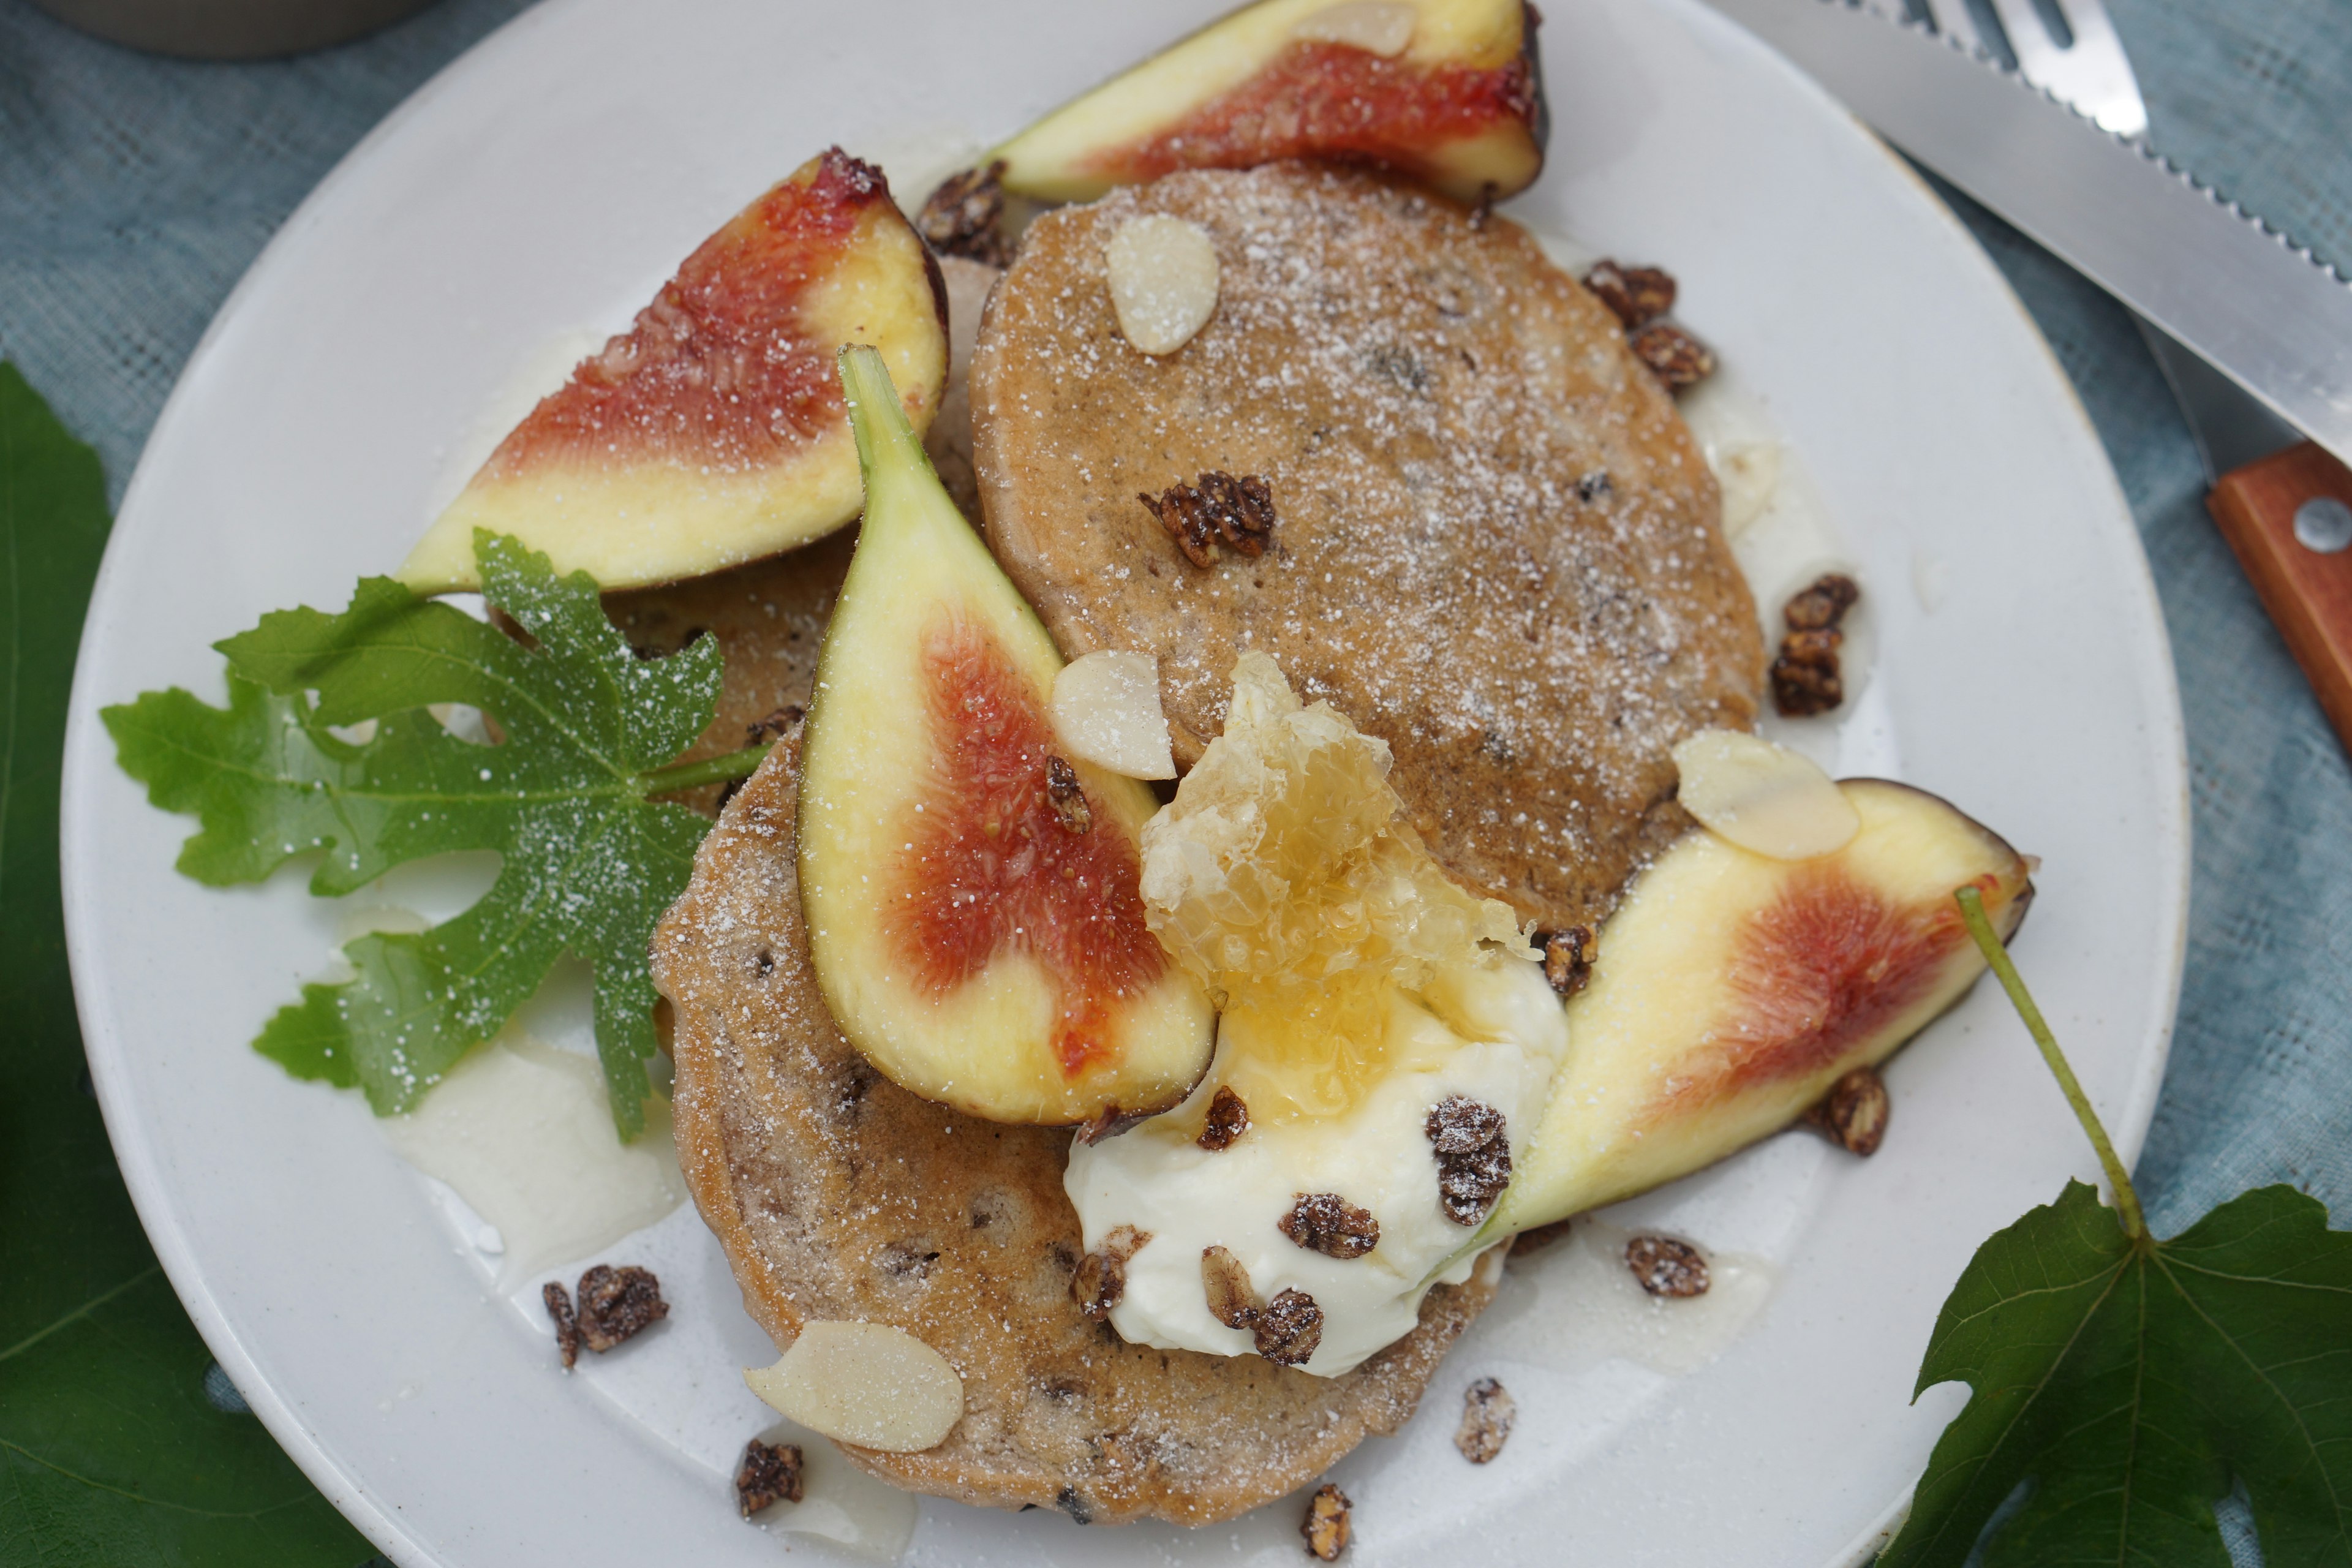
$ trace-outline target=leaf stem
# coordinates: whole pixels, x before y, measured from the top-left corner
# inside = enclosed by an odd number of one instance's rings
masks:
[[[1979,889],[1968,885],[1955,893],[1967,928],[2020,1016],[2095,1150],[2111,1185],[2126,1234],[2136,1243],[2146,1237],[2146,1225],[2139,1202],[2124,1165],[2080,1083],[1986,914]]]
[[[746,777],[755,771],[768,752],[772,742],[762,742],[729,753],[691,763],[675,763],[639,776],[637,781],[646,795],[654,795],[676,793]]]

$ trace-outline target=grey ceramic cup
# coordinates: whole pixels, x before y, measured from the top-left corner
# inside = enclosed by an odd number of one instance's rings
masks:
[[[111,41],[163,54],[202,59],[255,58],[290,54],[345,41],[422,10],[433,0],[34,0],[41,8],[69,25]]]

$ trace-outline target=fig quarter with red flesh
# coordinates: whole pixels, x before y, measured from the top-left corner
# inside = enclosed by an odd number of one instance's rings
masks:
[[[1643,872],[1598,937],[1601,955],[1588,987],[1567,1002],[1570,1047],[1526,1161],[1480,1240],[1536,1227],[1635,1194],[1711,1163],[1792,1122],[1851,1070],[1882,1061],[1962,995],[1986,966],[1960,921],[1953,892],[1974,884],[2004,940],[2018,927],[2032,894],[2029,864],[2002,839],[1935,795],[1888,781],[1848,780],[1838,786],[1861,816],[1862,827],[1843,849],[1805,860],[1768,859],[1703,829],[1685,836]]]
[[[853,346],[840,359],[867,497],[860,540],[823,648],[804,738],[799,825],[801,887],[814,970],[844,1035],[884,1074],[908,1090],[992,1121],[1055,1124],[1114,1121],[1178,1104],[1207,1068],[1214,1017],[1205,992],[1166,958],[1146,924],[1139,889],[1140,826],[1155,806],[1145,786],[1056,752],[1047,706],[1061,663],[1048,636],[937,481],[875,352]],[[1068,797],[1074,776],[1086,812]]]
[[[750,205],[692,252],[629,329],[578,365],[503,441],[401,567],[401,580],[426,594],[478,586],[471,543],[477,526],[512,535],[550,554],[557,571],[586,570],[607,590],[679,581],[765,556],[833,531],[857,515],[858,469],[832,359],[845,339],[879,346],[899,384],[907,416],[922,429],[939,408],[947,375],[946,294],[938,266],[895,205],[880,171],[835,149],[813,159]]]
[[[1520,0],[1260,1],[1204,28],[1045,118],[992,153],[1004,189],[1051,201],[1091,200],[1116,185],[1142,183],[1180,169],[1245,169],[1286,158],[1369,163],[1398,170],[1465,203],[1507,197],[1531,184],[1541,170],[1548,132],[1532,8]]]

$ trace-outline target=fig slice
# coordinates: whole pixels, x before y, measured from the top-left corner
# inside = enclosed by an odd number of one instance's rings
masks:
[[[1306,158],[1377,163],[1401,171],[1465,202],[1508,196],[1531,184],[1542,168],[1548,127],[1530,7],[1521,0],[1261,0],[1203,28],[1042,119],[988,155],[1003,163],[1000,184],[1008,191],[1046,201],[1089,201],[1118,184],[1142,183],[1181,168],[1247,168],[1284,159]]]
[[[834,365],[835,350],[846,340],[879,348],[904,397],[904,414],[919,432],[939,410],[947,374],[947,297],[937,264],[893,202],[881,172],[834,148],[812,160],[751,204],[693,252],[630,327],[582,363],[511,432],[415,547],[398,575],[424,594],[478,587],[471,541],[478,527],[515,536],[550,555],[558,573],[584,569],[607,590],[683,580],[768,555],[827,533],[856,518],[861,501],[857,466]]]
[[[1007,1122],[1113,1126],[1181,1103],[1210,1062],[1214,1016],[1203,988],[1170,961],[1147,924],[1139,889],[1140,827],[1156,805],[1146,787],[1062,749],[1049,714],[1060,659],[1048,636],[941,487],[907,419],[879,353],[853,345],[839,359],[867,497],[860,539],[823,647],[805,732],[799,813],[800,877],[814,971],[844,1035],[885,1075],[910,1091],[979,1117]]]
[[[1633,1195],[1711,1163],[1795,1121],[1851,1070],[1882,1061],[1959,998],[1987,966],[1963,926],[1953,893],[1972,883],[2004,941],[2016,930],[2032,896],[2029,865],[2007,842],[1937,796],[1890,781],[1848,780],[1836,786],[1861,818],[1859,830],[1837,851],[1802,861],[1759,856],[1704,829],[1685,835],[1643,872],[1601,930],[1590,984],[1566,1003],[1570,1047],[1526,1160],[1480,1239],[1538,1227]]]

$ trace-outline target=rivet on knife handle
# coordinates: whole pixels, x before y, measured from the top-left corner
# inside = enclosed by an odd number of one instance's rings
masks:
[[[2352,471],[2314,443],[2303,443],[2222,475],[2208,499],[2208,507],[2240,561],[2348,752],[2352,752]]]

